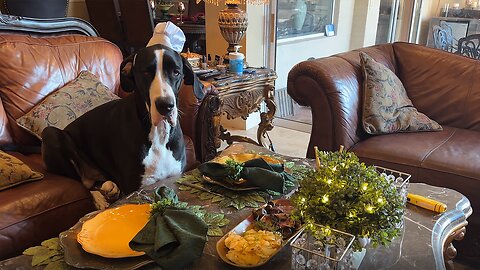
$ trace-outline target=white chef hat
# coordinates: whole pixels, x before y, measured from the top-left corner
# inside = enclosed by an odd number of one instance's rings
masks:
[[[167,22],[158,23],[155,28],[153,35],[149,42],[148,41],[147,47],[157,44],[162,44],[166,46],[171,48],[179,53],[182,51],[186,38],[182,30],[176,25],[169,21]]]

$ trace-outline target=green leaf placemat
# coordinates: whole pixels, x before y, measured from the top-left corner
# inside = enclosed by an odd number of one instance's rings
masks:
[[[22,254],[32,256],[32,266],[38,266],[45,265],[44,269],[48,270],[59,269],[74,269],[65,263],[63,251],[60,246],[58,237],[43,241],[40,246],[36,246],[26,249]]]
[[[218,204],[220,207],[225,208],[232,207],[238,210],[245,208],[245,207],[256,208],[264,204],[269,200],[278,198],[282,196],[282,194],[277,192],[271,191],[249,190],[251,191],[235,191],[213,184],[204,181],[199,170],[197,169],[183,175],[176,183],[180,185],[179,190],[188,192],[197,196],[200,200],[209,201]],[[284,165],[294,177],[294,181],[286,181],[285,184],[287,190],[286,194],[290,193],[297,185],[298,179],[301,179],[310,168],[304,164],[298,165],[294,162],[285,162]]]
[[[255,208],[262,204],[266,203],[268,195],[266,192],[256,190],[252,191],[234,191],[212,184],[207,183],[203,181],[202,176],[198,169],[195,169],[178,180],[176,183],[180,185],[179,190],[188,192],[197,196],[200,200],[209,201],[212,203],[216,203],[223,208],[232,207],[238,210],[248,207]]]

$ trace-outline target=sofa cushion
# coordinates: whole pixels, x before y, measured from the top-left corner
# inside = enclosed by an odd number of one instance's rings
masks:
[[[397,42],[393,44],[396,61],[398,66],[396,73],[403,83],[411,100],[417,109],[442,125],[480,131],[480,87],[480,61],[444,51],[415,44]]]
[[[399,78],[388,68],[382,64],[377,62],[371,57],[364,52],[360,52],[361,64],[364,77],[362,123],[365,131],[370,134],[385,134],[397,132],[427,131],[434,130],[442,130],[441,126],[436,122],[428,118],[425,114],[418,112],[408,97],[405,89]]]
[[[381,162],[396,163],[400,165],[410,166],[432,171],[447,172],[463,177],[476,179],[480,179],[480,145],[476,142],[480,142],[480,132],[467,130],[444,126],[444,130],[433,133],[403,133],[374,136],[358,143],[350,149],[360,157]]]
[[[0,150],[0,190],[6,189],[20,184],[26,182],[37,180],[43,179],[43,174],[32,170],[32,169],[20,160]]]
[[[480,200],[475,200],[480,192],[480,150],[480,132],[444,126],[444,130],[438,132],[402,133],[374,136],[358,143],[350,149],[356,153],[361,160],[368,164],[375,165],[410,173],[412,182],[423,182],[433,185],[457,190],[470,199],[473,209],[480,209]],[[474,215],[468,219],[473,224],[480,224],[480,216]]]
[[[39,154],[25,155],[12,152],[7,152],[21,160],[31,168],[44,174],[44,180],[31,182],[4,190],[0,196],[0,260],[17,255],[30,246],[39,245],[42,240],[57,236],[61,232],[73,226],[79,219],[87,213],[95,210],[90,194],[79,181],[46,172]]]
[[[17,123],[41,140],[41,133],[45,127],[52,126],[62,129],[79,117],[88,111],[102,104],[115,99],[120,99],[114,94],[103,84],[99,80],[95,75],[88,71],[82,71],[77,78],[67,84],[60,89],[49,95],[40,103],[36,105],[33,109],[23,116],[17,119]]]
[[[28,132],[17,125],[15,121],[29,111],[49,94],[76,78],[82,70],[88,70],[99,77],[102,82],[111,90],[117,93],[119,89],[120,65],[123,59],[121,52],[116,45],[102,38],[73,35],[41,38],[15,34],[1,34],[0,39],[0,81],[2,86],[0,90],[0,144],[16,144],[39,145],[40,141]]]

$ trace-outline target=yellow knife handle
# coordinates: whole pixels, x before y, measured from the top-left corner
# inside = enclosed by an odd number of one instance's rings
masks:
[[[441,213],[446,212],[447,208],[446,204],[440,202],[426,197],[422,196],[416,194],[408,193],[407,198],[407,202],[420,207],[436,212]]]

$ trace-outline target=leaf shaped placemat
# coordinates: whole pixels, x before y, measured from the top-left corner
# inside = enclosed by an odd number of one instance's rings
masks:
[[[269,195],[265,192],[256,190],[254,191],[241,191],[243,192],[233,191],[217,185],[208,183],[203,181],[201,173],[196,169],[185,175],[176,182],[180,185],[179,190],[188,192],[197,196],[200,200],[209,201],[212,203],[216,203],[223,208],[232,207],[238,210],[248,207],[255,208],[262,204],[266,203],[266,198]]]
[[[232,207],[238,210],[245,208],[245,207],[256,208],[266,203],[268,200],[280,198],[282,194],[272,191],[248,190],[250,191],[235,191],[213,184],[204,181],[199,169],[196,169],[183,175],[176,183],[180,185],[179,190],[188,192],[197,196],[200,200],[209,201],[218,204],[220,207],[225,208]],[[289,194],[296,188],[298,180],[304,176],[307,171],[312,169],[304,163],[299,165],[292,161],[284,162],[285,169],[289,171],[294,177],[295,180],[291,181],[286,181],[285,185],[288,191],[284,194]]]
[[[59,238],[57,237],[43,241],[40,246],[36,246],[26,249],[22,254],[32,256],[32,266],[40,266],[44,265],[46,270],[53,269],[73,269],[65,263],[64,259],[63,251],[59,244]]]

